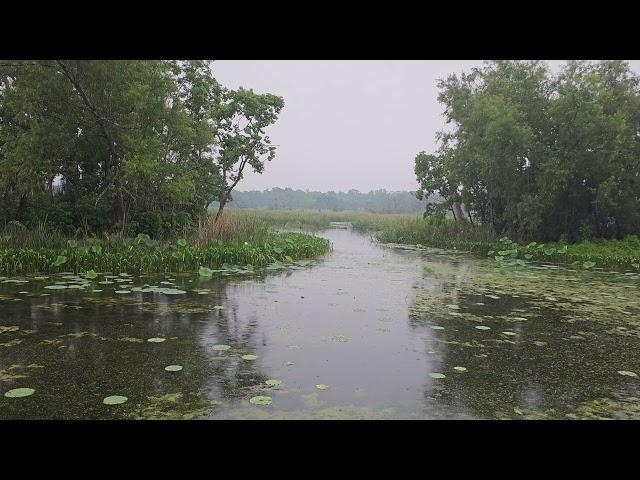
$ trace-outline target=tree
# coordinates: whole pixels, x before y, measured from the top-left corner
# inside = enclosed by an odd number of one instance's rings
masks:
[[[241,88],[237,90],[222,90],[219,99],[219,103],[213,111],[214,117],[214,126],[216,138],[214,161],[220,172],[221,182],[218,199],[219,207],[216,216],[216,222],[230,198],[233,190],[244,176],[245,167],[249,165],[256,173],[263,173],[265,161],[270,161],[275,157],[276,147],[272,145],[270,139],[265,133],[265,129],[276,121],[279,114],[284,105],[284,100],[280,97],[270,94],[257,94],[250,90]]]
[[[439,83],[439,101],[445,105],[445,117],[454,129],[439,134],[437,151],[434,156],[422,152],[415,158],[415,173],[422,190],[417,195],[436,192],[445,196],[445,207],[454,206],[457,196],[479,222],[491,226],[497,234],[509,234],[517,239],[556,240],[564,235],[573,240],[589,237],[619,237],[640,231],[640,171],[638,157],[640,146],[640,100],[639,81],[624,61],[569,62],[558,75],[551,75],[543,63],[536,61],[497,61],[459,77],[452,75]]]

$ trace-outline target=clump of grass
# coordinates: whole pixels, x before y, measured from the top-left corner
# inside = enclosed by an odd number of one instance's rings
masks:
[[[216,221],[214,215],[210,215],[204,220],[200,222],[197,231],[191,240],[194,245],[198,247],[203,247],[221,242],[243,241],[252,241],[254,242],[264,240],[269,234],[269,226],[264,220],[254,215],[239,215],[234,212],[232,213],[226,212]]]

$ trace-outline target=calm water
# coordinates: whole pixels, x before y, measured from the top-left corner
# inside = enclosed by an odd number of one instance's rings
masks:
[[[82,289],[51,290],[43,287],[64,280],[58,276],[22,283],[0,282],[0,419],[48,418],[67,419],[158,418],[260,419],[265,418],[390,418],[413,419],[444,418],[640,418],[640,370],[640,323],[639,276],[631,272],[575,271],[540,264],[497,272],[493,261],[442,252],[425,252],[380,246],[349,230],[337,229],[319,233],[333,242],[333,252],[314,265],[303,269],[258,276],[226,277],[205,281],[192,277],[131,277],[132,282],[98,284]],[[168,287],[187,291],[178,295],[136,292],[117,294],[113,291],[163,282]],[[35,394],[22,398],[6,398],[3,393],[19,388],[34,388]],[[103,398],[114,395],[127,396],[126,404],[104,405]],[[273,398],[270,405],[253,405],[248,401],[259,394]],[[264,383],[269,378],[283,381],[273,388]],[[181,365],[181,371],[165,371],[168,365]],[[227,351],[214,350],[216,344],[230,345]],[[246,354],[258,356],[253,361],[241,358]],[[165,339],[158,343],[146,341],[151,337]]]

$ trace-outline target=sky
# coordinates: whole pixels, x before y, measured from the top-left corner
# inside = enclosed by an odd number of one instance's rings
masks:
[[[345,191],[354,188],[364,192],[377,189],[398,190],[415,190],[417,185],[413,172],[413,160],[420,151],[434,152],[436,132],[445,128],[442,105],[437,102],[437,81],[452,73],[460,74],[483,64],[478,60],[433,61],[295,60],[217,60],[213,66],[214,75],[224,86],[232,88],[245,87],[260,93],[272,93],[284,97],[285,105],[276,123],[266,131],[277,148],[276,158],[266,165],[263,174],[247,173],[237,189],[242,191],[267,189],[275,187],[319,191]],[[548,61],[550,68],[556,72],[563,61]],[[633,70],[640,73],[640,61],[630,61]]]

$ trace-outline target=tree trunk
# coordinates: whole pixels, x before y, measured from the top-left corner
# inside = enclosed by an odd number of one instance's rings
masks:
[[[454,213],[454,216],[456,220],[457,221],[465,223],[469,223],[469,218],[467,218],[464,214],[461,203],[459,201],[455,200],[452,204],[452,209]]]
[[[219,208],[216,215],[214,222],[214,223],[218,221],[219,218],[222,214],[224,207],[226,204],[227,200],[226,195],[224,195],[220,197],[219,202]]]

